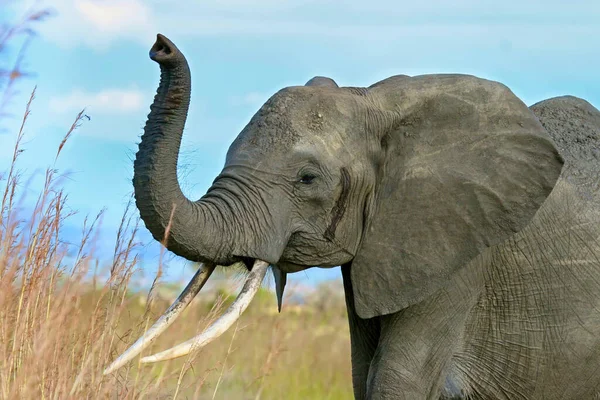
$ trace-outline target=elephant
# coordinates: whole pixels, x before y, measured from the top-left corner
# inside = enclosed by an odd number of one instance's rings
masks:
[[[243,264],[249,272],[241,293],[229,310],[202,334],[170,350],[140,359],[144,363],[182,356],[216,338],[243,312],[270,266],[274,274],[279,307],[288,274],[314,267],[341,268],[350,330],[353,390],[356,399],[434,399],[456,397],[475,399],[591,399],[600,395],[600,223],[598,184],[600,153],[600,112],[584,100],[573,97],[554,98],[528,107],[504,84],[464,74],[396,75],[366,87],[341,87],[331,78],[315,77],[303,85],[283,88],[266,101],[231,144],[222,170],[204,196],[194,202],[183,195],[177,179],[178,152],[190,102],[190,70],[183,53],[161,33],[150,51],[150,58],[160,65],[160,81],[135,158],[133,182],[136,204],[147,229],[173,253],[202,265],[182,294],[154,325],[104,372],[111,373],[141,352],[168,326],[205,283],[216,265]]]

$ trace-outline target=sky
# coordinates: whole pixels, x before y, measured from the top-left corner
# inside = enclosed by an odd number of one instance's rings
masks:
[[[394,0],[299,0],[200,0],[56,0],[50,1],[0,0],[0,22],[14,21],[30,7],[53,9],[53,16],[35,27],[39,35],[30,45],[23,66],[34,75],[21,82],[8,110],[10,116],[0,119],[0,172],[7,169],[24,106],[33,87],[37,84],[37,94],[26,130],[25,149],[18,164],[27,173],[36,176],[29,190],[33,193],[41,181],[41,171],[52,165],[67,175],[64,181],[70,208],[78,212],[65,226],[66,235],[79,235],[82,218],[106,208],[100,234],[100,250],[111,251],[123,210],[132,193],[133,158],[159,78],[159,67],[147,57],[157,33],[165,34],[186,54],[192,73],[192,99],[180,157],[180,178],[184,192],[193,199],[201,197],[222,168],[227,148],[255,112],[273,93],[286,86],[301,85],[316,75],[330,76],[341,86],[367,86],[395,74],[417,75],[429,73],[465,73],[502,82],[528,105],[547,98],[567,94],[582,97],[600,109],[600,2],[596,0],[453,0],[406,1]],[[311,285],[327,279],[340,279],[337,269],[314,269],[292,275],[289,280],[300,285]],[[144,267],[151,274],[157,262],[159,246],[142,228]],[[84,108],[88,117],[66,145],[58,161],[54,165],[55,150],[79,111]],[[172,256],[165,280],[189,279],[191,272],[184,262]]]

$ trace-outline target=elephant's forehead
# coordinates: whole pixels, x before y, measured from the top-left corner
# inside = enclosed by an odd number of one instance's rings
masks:
[[[277,93],[268,100],[252,118],[233,143],[230,151],[258,154],[265,154],[275,151],[290,151],[299,143],[307,144],[332,143],[331,134],[335,137],[339,136],[337,131],[341,122],[337,116],[339,112],[335,103],[323,95],[299,88],[288,88]]]

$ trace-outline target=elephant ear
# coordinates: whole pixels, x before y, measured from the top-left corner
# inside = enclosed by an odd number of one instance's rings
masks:
[[[423,300],[448,282],[451,275],[488,247],[498,243],[525,227],[550,193],[561,171],[563,160],[533,113],[506,87],[498,83],[463,75],[431,75],[409,78],[391,79],[369,89],[375,104],[381,104],[383,109],[371,110],[378,115],[371,119],[380,122],[381,153],[375,163],[379,177],[371,200],[366,208],[363,238],[351,267],[351,276],[355,297],[355,308],[360,317],[367,318],[396,312]]]

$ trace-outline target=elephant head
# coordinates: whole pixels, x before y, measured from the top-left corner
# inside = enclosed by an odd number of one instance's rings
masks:
[[[281,288],[286,274],[315,266],[326,267],[350,264],[357,314],[363,318],[392,313],[421,301],[443,285],[451,275],[486,248],[500,242],[524,227],[549,195],[561,171],[563,160],[533,114],[509,89],[498,83],[465,75],[394,76],[367,88],[340,87],[331,79],[316,76],[305,85],[281,89],[260,108],[229,148],[224,168],[206,194],[197,201],[188,200],[179,189],[176,173],[178,153],[190,98],[190,72],[183,54],[166,38],[160,34],[149,56],[161,66],[161,80],[134,163],[134,183],[136,202],[142,218],[152,235],[174,253],[205,265],[198,279],[204,281],[214,264],[226,265],[242,261],[261,279],[268,264],[274,265]],[[129,358],[140,352],[164,326],[141,338]],[[201,285],[193,280],[180,298],[191,298]],[[162,319],[167,319],[181,307],[177,301]],[[258,284],[248,283],[241,296],[246,296]]]

